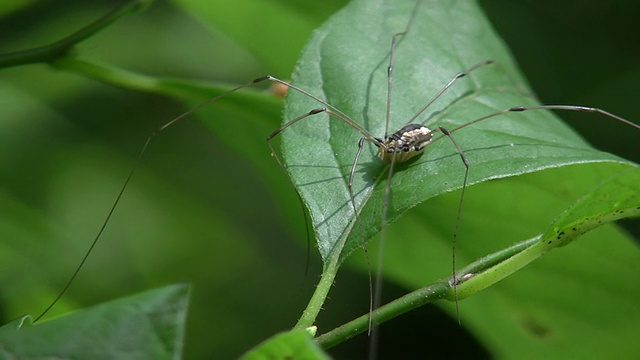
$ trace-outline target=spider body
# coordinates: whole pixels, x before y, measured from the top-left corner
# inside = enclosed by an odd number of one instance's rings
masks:
[[[414,157],[421,155],[426,147],[431,143],[433,136],[433,131],[429,129],[425,126],[420,124],[409,124],[404,126],[394,133],[386,137],[384,141],[377,139],[381,144],[376,143],[378,150],[377,154],[380,159],[388,163],[394,162],[405,162]]]

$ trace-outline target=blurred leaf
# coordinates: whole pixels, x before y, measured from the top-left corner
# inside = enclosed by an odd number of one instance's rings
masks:
[[[294,330],[292,331],[276,335],[262,343],[241,357],[242,360],[251,360],[302,359],[309,360],[316,359],[321,360],[330,358],[320,348],[313,339],[311,335],[305,330]]]
[[[303,276],[303,247],[290,245],[303,240],[298,203],[282,172],[270,157],[263,138],[278,126],[279,101],[266,92],[246,91],[198,112],[215,137],[203,133],[198,123],[187,121],[155,140],[108,231],[65,300],[68,304],[96,303],[96,300],[181,280],[194,283],[185,358],[233,358],[265,337],[294,323],[316,278]],[[94,82],[38,66],[3,73],[3,80],[15,84],[55,110],[63,120],[11,99],[5,103],[2,232],[2,309],[12,314],[39,310],[57,291],[87,247],[148,132],[182,112],[165,98],[155,99],[120,90],[110,91]],[[586,302],[579,291],[595,286],[606,295],[610,283],[618,290],[630,287],[637,250],[629,245],[625,236],[610,226],[565,249],[556,251],[508,279],[462,303],[463,326],[471,329],[496,354],[530,355],[537,346],[545,354],[564,346],[567,352],[593,349],[603,330],[614,335],[638,316],[623,297],[591,296]],[[553,169],[468,187],[459,236],[459,265],[509,245],[511,242],[539,234],[558,214],[596,184],[628,166],[602,162]],[[245,62],[172,7],[125,20],[82,48],[82,54],[146,73],[193,74],[201,79],[218,77],[201,72],[204,68],[234,82],[249,81],[264,70],[244,69]],[[396,63],[392,131],[458,71],[486,58],[498,58],[511,77],[518,73],[503,52],[484,39],[486,28],[469,28],[475,16],[452,19],[449,16],[467,16],[455,10],[443,13],[426,1],[427,10],[436,12],[436,20],[422,16],[416,31],[400,39]],[[345,30],[344,21],[336,21],[343,35],[335,39],[330,35],[322,51],[341,54],[333,62],[321,55],[305,65],[321,64],[324,73],[353,72],[365,81],[334,81],[325,76],[325,86],[317,94],[331,90],[329,101],[359,120],[364,114],[367,129],[381,137],[383,124],[385,70],[391,34],[403,28],[407,14],[378,13],[375,2],[364,23],[357,15]],[[422,202],[388,228],[385,276],[410,289],[450,273],[451,234],[459,200],[459,192],[446,193]],[[515,86],[499,70],[487,67],[462,80],[432,109],[439,110],[458,99],[446,112],[424,115],[450,128],[451,118],[462,123],[488,111],[495,105],[521,105]],[[498,156],[527,147],[537,157],[540,134],[552,137],[552,142],[575,145],[574,137],[552,124],[552,129],[539,129],[530,147],[528,139],[491,138],[492,132],[477,132],[476,129],[510,131],[522,124],[507,117],[489,120],[454,134],[471,162],[471,175],[477,182],[495,174],[490,166],[483,170],[484,154],[492,150]],[[420,159],[398,171],[393,180],[391,218],[423,196],[412,196],[412,180],[417,188],[437,180],[436,171],[449,171],[429,193],[459,187],[463,166],[446,138],[433,145]],[[218,12],[218,19],[207,21],[197,10],[189,10],[212,28],[225,29],[212,23],[221,20],[242,34],[226,36],[247,44],[246,51],[270,58],[266,71],[289,76],[283,64],[292,64],[300,49],[265,26],[255,30],[257,21],[275,20],[277,17],[255,19],[237,4],[238,12]],[[338,170],[331,196],[341,194],[360,134],[331,119],[331,140],[338,159],[329,166]],[[357,174],[358,201],[379,200],[385,180],[372,187],[375,178],[384,173],[368,144]],[[567,309],[582,313],[566,327],[555,327],[563,336],[540,342],[539,310],[548,307],[552,318],[568,322],[554,311],[570,314]],[[325,321],[346,308],[366,303],[365,294],[343,282],[336,289],[347,287],[351,298],[335,301],[336,306],[320,316]],[[373,226],[363,228],[370,235],[380,227],[380,203],[366,201],[362,219]],[[303,145],[293,143],[294,151],[313,153],[317,148],[309,140],[325,142],[314,128]],[[623,351],[631,345],[622,342],[635,331],[633,325],[619,337],[619,344],[603,336],[602,351],[611,343]],[[320,125],[325,130],[326,119],[308,119],[284,132],[284,138],[311,124]],[[48,35],[75,16],[56,16],[55,24],[38,24]],[[371,26],[367,33],[375,43],[344,40],[358,35],[354,27]],[[319,12],[294,10],[281,12],[284,17],[316,17]],[[190,106],[211,92],[205,91],[178,97]],[[539,126],[542,113],[513,114]],[[6,37],[15,41],[30,32],[18,26]],[[300,40],[308,35],[303,29],[281,23]],[[422,353],[428,331],[421,323],[418,343]],[[293,116],[320,106],[312,102],[291,113]],[[504,175],[522,170],[521,163],[504,167]],[[438,35],[441,42],[431,43],[420,28]],[[600,314],[612,320],[591,325],[591,318]],[[471,97],[488,101],[483,113]],[[581,157],[588,160],[595,154],[608,161],[616,158],[590,152]],[[298,163],[299,172],[313,171],[308,163]],[[121,64],[120,57],[133,58],[135,66]],[[475,131],[493,142],[474,141]],[[585,279],[579,290],[569,279]],[[350,216],[349,204],[336,202]],[[211,50],[209,58],[193,49]],[[424,170],[426,179],[409,175]],[[393,5],[405,10],[410,6],[404,2]],[[351,107],[342,103],[360,97]],[[472,44],[459,42],[468,35]],[[632,290],[626,296],[638,298]]]
[[[331,14],[344,4],[345,0],[336,0],[319,2],[311,1],[298,1],[294,2],[283,0],[256,1],[250,0],[235,1],[187,0],[174,0],[174,2],[213,28],[222,31],[252,53],[266,65],[266,69],[275,76],[285,77],[289,76],[299,52],[306,41],[309,33]]]
[[[155,138],[104,235],[74,284],[48,316],[144,289],[187,280],[193,285],[184,357],[202,357],[212,353],[222,358],[234,358],[265,337],[293,324],[303,307],[314,279],[305,276],[304,235],[302,222],[291,228],[283,221],[282,210],[301,220],[300,206],[285,176],[272,159],[265,142],[266,135],[278,126],[282,100],[261,89],[251,89],[203,110],[199,115],[215,136],[196,121],[186,121]],[[38,66],[4,70],[0,89],[6,102],[1,143],[3,164],[0,229],[2,248],[0,304],[4,320],[26,313],[37,313],[50,303],[83,256],[133,164],[133,158],[150,132],[186,110],[175,102],[111,88],[75,75]],[[191,24],[177,12],[157,11],[155,6],[150,12],[113,26],[110,31],[88,43],[83,54],[95,57],[95,49],[112,52],[111,56],[131,57],[150,66],[143,73],[158,71],[149,62],[170,62],[162,54],[199,58],[199,54],[181,51]],[[228,86],[174,80],[168,85],[173,95],[191,106]],[[254,319],[251,334],[245,331],[244,317]],[[256,71],[243,69],[242,81],[251,80]],[[286,307],[282,308],[281,293],[291,293]],[[225,64],[206,64],[225,73]],[[183,37],[165,37],[163,30],[174,35],[176,31]],[[211,308],[225,308],[224,313],[212,312]],[[261,307],[255,307],[255,299],[260,298]],[[208,38],[191,33],[203,42]],[[225,51],[210,43],[215,51]],[[270,265],[277,256],[278,266]]]
[[[25,8],[31,5],[36,0],[9,0],[3,1],[0,5],[0,18],[10,15],[13,13]]]
[[[14,358],[90,358],[94,359],[137,358],[172,359],[179,358],[182,350],[188,289],[187,285],[174,285],[100,305],[40,324],[25,326],[11,332],[3,330],[0,334],[0,342],[3,356]]]

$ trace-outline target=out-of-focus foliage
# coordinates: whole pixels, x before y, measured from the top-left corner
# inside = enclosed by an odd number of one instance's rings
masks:
[[[266,338],[293,325],[307,302],[321,268],[313,251],[309,275],[304,277],[306,245],[301,213],[293,190],[271,157],[263,138],[278,126],[281,101],[262,88],[260,108],[242,107],[226,101],[212,111],[215,131],[205,122],[188,121],[160,135],[150,148],[104,236],[56,312],[84,306],[165,284],[187,281],[192,284],[185,352],[189,358],[235,357]],[[164,97],[115,88],[40,64],[0,70],[0,289],[3,323],[25,313],[36,314],[54,298],[88,247],[132,165],[133,159],[150,131],[184,111],[184,105]],[[268,72],[287,79],[308,35],[345,2],[280,1],[236,2],[230,10],[212,2],[183,1],[154,3],[147,12],[127,17],[80,45],[78,52],[85,57],[154,76],[183,77],[200,81],[241,84]],[[597,106],[637,121],[640,111],[633,98],[640,75],[640,49],[629,45],[638,35],[629,27],[639,15],[634,2],[592,3],[568,10],[553,1],[524,4],[485,1],[481,2],[499,32],[506,40],[543,103],[575,103]],[[24,3],[4,12],[0,23],[1,53],[45,44],[66,35],[109,10],[109,4]],[[422,354],[427,340],[432,338],[440,352],[449,352],[442,339],[460,342],[460,338],[435,325],[437,317],[430,308],[403,318],[416,321],[419,331],[397,321],[384,326],[380,349],[410,349]],[[344,270],[319,320],[320,330],[326,330],[366,311],[368,300],[366,276]],[[589,140],[603,149],[638,162],[637,133],[596,120],[584,120],[581,114],[562,115],[594,136]],[[383,335],[403,329],[403,341],[393,344]],[[245,153],[229,149],[243,141],[255,147]],[[431,322],[436,334],[425,334],[425,321]],[[471,299],[469,307],[483,305],[482,299]],[[441,320],[461,332],[451,319]],[[389,284],[385,296],[392,296],[393,286]]]

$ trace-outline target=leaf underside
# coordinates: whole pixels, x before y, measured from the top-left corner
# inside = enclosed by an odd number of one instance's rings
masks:
[[[515,106],[530,106],[536,104],[508,51],[475,4],[470,2],[425,1],[417,7],[408,32],[399,38],[395,55],[389,132],[393,132],[405,123],[456,74],[484,60],[493,59],[500,65],[488,65],[462,78],[416,120],[431,127],[440,126],[451,129],[482,116]],[[341,255],[343,259],[379,232],[382,225],[381,213],[388,167],[375,157],[375,147],[367,143],[356,169],[353,188],[361,226],[353,226],[355,217],[348,190],[347,181],[361,133],[337,119],[321,114],[302,120],[283,133],[283,153],[289,171],[310,212],[321,256],[326,260],[341,236],[350,236]],[[403,31],[414,10],[414,1],[355,1],[333,17],[315,33],[303,52],[293,76],[293,83],[341,110],[377,137],[384,137],[387,85],[387,70],[392,35]],[[606,162],[615,173],[624,161],[612,155],[593,149],[549,111],[536,110],[499,116],[473,125],[452,134],[470,163],[468,185],[567,165]],[[409,164],[398,164],[392,178],[391,199],[385,224],[392,222],[407,210],[435,196],[461,188],[465,169],[460,157],[448,139],[444,138],[430,145],[421,157]],[[299,93],[290,90],[285,109],[285,122],[322,105]],[[593,185],[610,174],[608,169],[591,180]],[[571,179],[566,179],[566,187],[571,187]],[[468,209],[464,209],[463,217],[469,217]],[[446,237],[450,243],[452,229]]]

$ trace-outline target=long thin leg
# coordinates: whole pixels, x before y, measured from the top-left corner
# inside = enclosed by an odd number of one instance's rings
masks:
[[[540,105],[536,106],[521,106],[513,107],[489,114],[468,122],[455,128],[450,131],[452,133],[466,127],[485,120],[513,112],[521,112],[533,110],[563,110],[567,111],[590,112],[597,113],[603,115],[640,130],[640,125],[632,122],[614,114],[598,108],[575,105]]]
[[[369,310],[368,331],[368,335],[371,335],[372,323],[372,314],[374,307],[374,288],[369,256],[363,236],[362,226],[359,220],[358,212],[353,191],[353,183],[355,172],[362,150],[367,139],[363,137],[358,141],[358,148],[349,174],[348,187],[349,194],[354,212],[354,220],[357,224],[359,233],[361,234],[361,246],[365,255],[369,286]]]
[[[255,81],[250,83],[235,87],[212,98],[198,105],[189,111],[184,113],[156,129],[149,135],[138,154],[131,170],[127,176],[123,185],[112,205],[98,232],[94,238],[84,256],[63,288],[43,312],[35,318],[34,323],[37,322],[52,309],[67,291],[83,267],[92,251],[101,237],[123,195],[126,188],[141,163],[143,156],[152,140],[160,133],[166,129],[177,123],[201,108],[214,102],[219,99],[252,85]]]
[[[348,125],[360,132],[364,136],[375,141],[375,137],[363,127],[341,111],[327,102],[304,90],[282,80],[281,80],[269,75],[256,79],[251,83],[258,83],[266,80],[278,83],[309,97],[315,100],[326,107],[329,111],[325,111],[328,113],[339,119]],[[269,136],[268,139],[272,138],[285,129],[300,120],[302,118],[297,118],[288,122]]]
[[[387,187],[385,191],[385,199],[383,203],[382,222],[380,235],[378,260],[376,265],[375,286],[373,286],[371,279],[371,272],[370,268],[368,269],[370,280],[370,286],[372,289],[370,292],[370,306],[369,313],[368,334],[370,337],[369,342],[368,357],[374,360],[377,356],[377,350],[378,334],[377,327],[373,325],[373,310],[380,307],[382,287],[382,271],[384,240],[384,222],[386,218],[386,209],[388,201],[390,182],[393,170],[393,165],[395,158],[395,152],[393,155],[388,174]],[[395,52],[397,42],[399,37],[404,36],[408,31],[411,21],[409,21],[406,28],[403,32],[395,33],[392,37],[389,56],[389,63],[387,69],[387,89],[384,140],[388,137],[390,119],[393,82],[393,75]],[[364,143],[364,139],[360,139],[358,152],[356,155],[356,161],[358,159]],[[350,188],[352,183],[352,177],[355,170],[355,161],[354,163],[350,178]],[[416,5],[416,10],[419,3],[419,1]]]
[[[271,140],[287,128],[300,121],[308,117],[321,113],[325,113],[349,124],[354,121],[338,110],[335,112],[326,108],[320,108],[314,109],[289,121],[268,136],[266,140],[271,152],[282,170],[286,173],[286,168],[273,148],[271,144]],[[362,233],[361,225],[358,219],[358,210],[356,205],[352,186],[356,167],[365,142],[371,142],[378,145],[382,142],[371,136],[367,131],[362,132],[366,137],[361,138],[359,142],[357,151],[350,171],[348,183],[348,189],[350,200],[354,213],[354,220],[358,225],[360,233]],[[374,309],[373,290],[373,283],[368,252],[363,239],[361,239],[361,246],[364,252],[368,273],[370,298],[369,311],[369,331],[371,331],[372,321],[371,315]],[[287,176],[298,196],[300,203],[303,204],[302,198],[291,178]],[[335,109],[332,105],[330,109]],[[320,101],[324,104],[327,103]]]
[[[458,234],[462,208],[468,179],[469,167],[469,163],[464,153],[451,134],[456,131],[485,120],[513,112],[521,112],[533,110],[562,110],[598,113],[640,130],[640,125],[634,123],[602,109],[590,107],[571,105],[541,105],[527,107],[521,106],[508,108],[476,119],[459,126],[449,131],[442,127],[438,127],[437,131],[443,132],[443,136],[433,140],[435,141],[445,136],[449,138],[452,143],[455,147],[465,167],[465,172],[454,230],[452,248],[452,276],[451,285],[454,291],[454,297],[456,305],[456,312],[459,323],[460,321],[460,314],[457,293],[457,285],[458,281],[456,273],[456,259],[455,250]]]
[[[273,154],[275,154],[270,144],[270,140],[288,127],[300,120],[309,116],[319,113],[324,112],[336,118],[354,128],[371,141],[375,142],[377,141],[369,132],[338,109],[319,98],[293,85],[269,75],[254,79],[249,83],[235,87],[201,103],[195,107],[161,126],[152,132],[148,137],[138,154],[131,170],[125,179],[124,184],[110,208],[108,213],[99,230],[90,245],[84,256],[63,288],[56,297],[42,313],[35,318],[34,323],[37,322],[53,308],[66,292],[74,281],[101,237],[109,222],[127,187],[134,174],[141,164],[144,155],[148,147],[154,138],[160,133],[172,126],[185,119],[190,115],[202,108],[220,99],[245,88],[264,81],[270,81],[281,84],[315,100],[328,108],[316,109],[289,122],[268,136],[267,141]],[[309,231],[306,215],[305,216],[308,243],[310,238]],[[282,169],[285,169],[279,158],[275,157]],[[310,247],[308,244],[307,253],[309,257]],[[298,194],[301,204],[302,200]]]
[[[396,157],[395,151],[392,155],[387,174],[387,183],[385,189],[381,218],[383,223],[380,233],[379,246],[379,253],[376,266],[375,287],[375,295],[373,299],[373,309],[379,308],[381,304],[383,267],[384,257],[385,234],[384,223],[387,217],[388,207],[391,199],[391,184]],[[377,348],[379,333],[377,326],[373,326],[370,330],[370,340],[368,357],[374,360],[377,356]],[[370,329],[372,325],[371,320],[372,316],[370,312]]]
[[[300,205],[300,209],[303,211],[307,241],[306,259],[305,274],[306,276],[308,273],[308,265],[310,260],[311,246],[310,236],[309,229],[309,221],[305,212],[304,207],[305,209],[304,203],[302,197],[298,191],[293,181],[286,171],[286,169],[284,165],[273,148],[271,144],[271,140],[280,133],[284,130],[284,128],[280,128],[266,138],[266,141],[272,155],[275,159],[279,166],[283,171],[290,184],[295,191]],[[314,109],[294,119],[294,121],[297,121],[319,113],[326,113],[327,111],[324,107],[319,109]]]
[[[369,359],[375,359],[377,356],[378,333],[372,322],[373,310],[380,306],[382,287],[382,273],[384,234],[384,222],[386,218],[387,205],[389,200],[391,178],[393,174],[393,166],[395,162],[395,154],[394,152],[388,172],[387,187],[385,191],[385,199],[383,203],[381,234],[380,235],[380,244],[376,272],[375,296],[370,295],[370,309],[369,316],[368,333],[370,337],[369,343],[368,356]],[[393,75],[395,51],[398,39],[408,33],[419,8],[422,2],[417,0],[414,8],[404,30],[393,35],[390,48],[389,63],[387,70],[387,90],[386,107],[384,140],[388,136],[390,120],[393,83]],[[355,167],[355,162],[350,178],[350,185],[352,182],[352,178]],[[360,147],[356,159],[359,157]],[[360,140],[360,145],[364,142]],[[369,268],[369,277],[371,273]]]
[[[351,121],[352,120],[341,112],[336,113],[326,108],[311,109],[309,112],[299,116],[284,124],[284,125],[267,136],[266,141],[271,153],[279,166],[285,174],[292,187],[296,190],[296,194],[298,198],[301,208],[304,212],[304,203],[301,195],[298,191],[296,185],[288,174],[284,164],[273,147],[271,141],[272,140],[286,129],[299,121],[321,113],[325,113],[340,120],[347,119]],[[354,212],[354,218],[357,222],[357,211],[351,185],[353,180],[353,170],[355,167],[362,147],[360,147],[353,165],[348,184],[348,188]],[[307,239],[310,239],[308,219],[305,214],[305,227],[307,231]],[[307,243],[307,264],[310,258],[310,240]],[[363,243],[367,264],[369,263],[369,256]],[[369,273],[370,292],[372,291],[371,284],[371,274]]]
[[[389,129],[391,106],[392,89],[393,77],[393,72],[394,66],[393,66],[395,54],[395,49],[398,37],[405,35],[406,31],[405,32],[397,33],[393,35],[391,43],[391,47],[389,59],[389,64],[387,70],[387,95],[386,104],[385,127],[384,138],[386,139],[388,135]]]
[[[461,322],[457,290],[457,284],[458,282],[456,272],[456,246],[460,223],[463,203],[468,179],[469,169],[470,168],[469,163],[461,148],[455,140],[450,131],[442,127],[438,127],[437,129],[450,139],[450,140],[456,149],[465,167],[463,182],[456,218],[452,240],[452,278],[451,285],[453,289],[457,319],[459,324]]]
[[[412,123],[428,108],[439,98],[458,80],[466,76],[475,70],[476,70],[487,65],[493,64],[496,62],[493,60],[486,60],[474,65],[470,68],[457,74],[452,78],[450,79],[448,83],[421,108],[403,125],[407,125]]]

